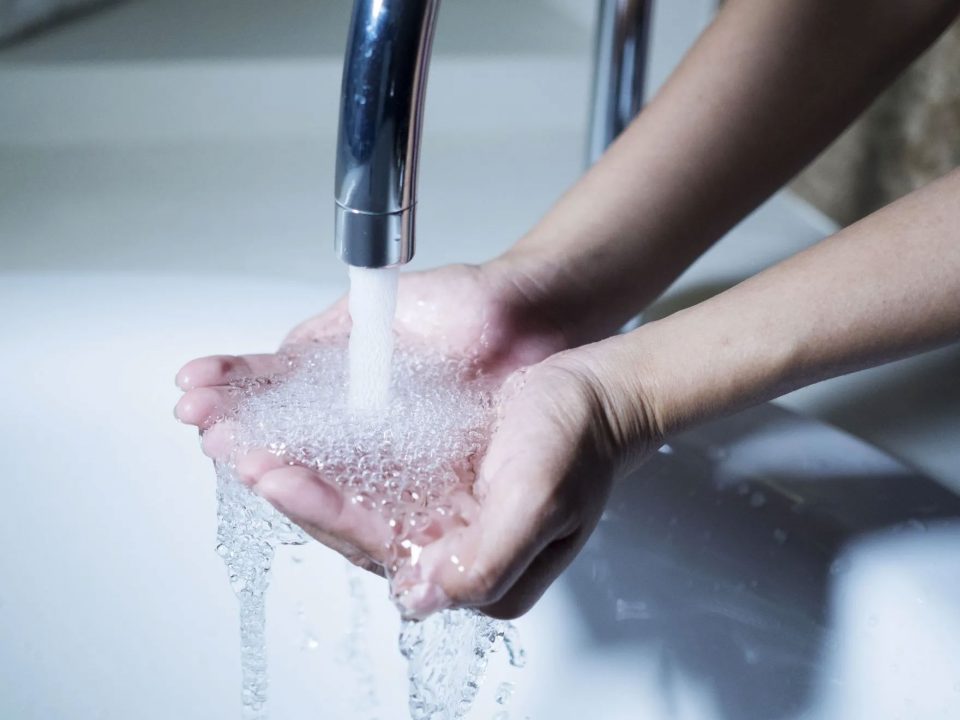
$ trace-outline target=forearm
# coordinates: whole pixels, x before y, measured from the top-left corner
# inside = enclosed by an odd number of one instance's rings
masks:
[[[618,414],[623,443],[630,445],[631,425],[654,423],[656,434],[669,434],[714,417],[721,416],[820,380],[960,340],[960,170],[713,299],[630,333],[585,347],[615,406],[623,410],[643,400],[643,419],[630,409]]]
[[[594,167],[558,203],[503,259],[527,275],[577,343],[608,335],[659,295],[692,261],[824,148],[888,83],[938,35],[960,9],[957,0],[913,0],[909,3],[872,0],[799,0],[775,2],[764,0],[730,0],[659,94]]]

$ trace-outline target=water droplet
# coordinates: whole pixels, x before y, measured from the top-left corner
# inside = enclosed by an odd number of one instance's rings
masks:
[[[389,383],[389,407],[371,416],[349,412],[347,335],[289,351],[298,359],[281,379],[238,386],[234,414],[236,443],[239,449],[269,448],[282,452],[286,462],[317,469],[343,490],[345,498],[358,505],[375,508],[392,536],[388,554],[391,577],[416,558],[418,536],[407,533],[446,516],[450,494],[470,490],[476,473],[462,468],[463,458],[481,461],[496,408],[491,382],[474,372],[464,376],[465,362],[397,346]],[[262,717],[267,685],[263,604],[275,547],[281,544],[303,544],[308,538],[299,528],[235,480],[229,465],[218,466],[218,542],[230,551],[223,556],[240,599],[244,706],[258,719]],[[477,613],[453,611],[438,614],[402,634],[401,647],[416,687],[424,688],[419,700],[411,689],[411,707],[423,706],[421,717],[460,717],[469,709],[486,669],[487,658],[507,626]],[[514,666],[525,662],[518,640],[504,639]],[[302,649],[322,651],[320,640],[310,634],[300,642]],[[445,704],[442,714],[427,711],[434,700]],[[301,604],[296,613],[303,619],[306,613]],[[361,657],[363,653],[351,651],[349,658]],[[352,612],[360,605],[352,599]],[[357,635],[350,629],[351,644]]]
[[[507,704],[510,700],[514,692],[515,687],[512,682],[504,681],[499,684],[495,693],[495,700],[498,704],[503,705]]]
[[[767,500],[765,494],[761,492],[757,491],[751,494],[749,502],[751,507],[757,509],[761,508],[766,504]]]
[[[780,528],[776,528],[773,532],[773,536],[775,540],[778,544],[783,544],[787,541],[788,537],[788,532]]]
[[[369,511],[375,509],[376,505],[374,501],[368,493],[360,492],[351,497],[351,503]]]
[[[508,652],[509,661],[512,666],[519,668],[525,667],[526,663],[526,653],[520,642],[519,634],[515,626],[512,623],[507,625],[503,635],[504,644]]]
[[[247,589],[247,582],[245,578],[241,576],[237,575],[232,575],[230,578],[231,587],[232,587],[235,593],[240,593]]]

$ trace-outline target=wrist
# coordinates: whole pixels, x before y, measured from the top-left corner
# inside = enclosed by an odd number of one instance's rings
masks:
[[[576,313],[571,312],[565,298],[563,272],[557,261],[543,256],[537,252],[528,252],[519,248],[515,248],[481,265],[480,270],[486,284],[505,306],[509,308],[525,332],[536,331],[554,334],[563,340],[557,344],[558,349],[571,348],[586,342],[580,320]]]
[[[560,331],[567,340],[567,347],[575,347],[607,337],[614,333],[639,310],[611,307],[603,283],[597,283],[596,278],[580,270],[591,264],[591,260],[569,252],[570,241],[560,238],[546,238],[541,231],[535,229],[509,250],[484,265],[485,272],[493,276],[508,278],[510,283],[523,298],[527,308],[534,315],[543,318]]]
[[[663,443],[666,432],[665,415],[655,378],[648,370],[648,356],[637,348],[636,338],[620,335],[554,355],[543,363],[553,371],[562,370],[575,379],[588,406],[594,444],[601,449],[613,466],[622,471],[629,471]]]
[[[602,377],[612,393],[628,397],[637,396],[642,400],[631,405],[631,411],[646,413],[640,417],[628,417],[628,422],[651,428],[660,439],[682,432],[702,423],[737,412],[750,406],[770,399],[790,389],[797,343],[764,318],[758,324],[742,322],[745,312],[739,307],[715,299],[598,344],[598,361],[603,366]],[[763,316],[767,308],[754,308],[757,315]]]

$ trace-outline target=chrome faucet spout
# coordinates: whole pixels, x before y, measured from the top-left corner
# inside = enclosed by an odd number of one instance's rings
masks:
[[[600,0],[598,10],[593,90],[587,153],[587,164],[592,165],[639,112],[643,104],[649,48],[649,35],[653,0]]]
[[[371,268],[389,267],[407,263],[413,257],[418,168],[423,109],[430,56],[439,0],[355,0],[343,69],[335,182],[335,246],[338,254],[348,265]]]
[[[335,244],[338,255],[349,265],[370,268],[390,267],[408,263],[414,255],[418,170],[424,102],[432,43],[440,0],[355,0],[345,57],[341,93],[335,181]],[[600,0],[589,154],[590,162],[595,161],[638,111],[642,101],[651,0]]]

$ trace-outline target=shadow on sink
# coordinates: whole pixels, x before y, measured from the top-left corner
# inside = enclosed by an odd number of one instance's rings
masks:
[[[563,581],[584,615],[592,643],[607,648],[632,646],[656,652],[664,693],[691,677],[711,690],[722,717],[737,720],[795,717],[808,710],[832,636],[828,629],[832,584],[847,572],[849,561],[842,552],[849,543],[880,531],[919,534],[931,520],[960,520],[960,497],[848,435],[767,404],[679,438],[616,489],[599,527]]]

